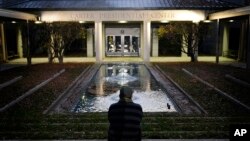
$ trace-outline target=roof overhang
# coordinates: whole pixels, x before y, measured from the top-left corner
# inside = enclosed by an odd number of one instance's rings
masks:
[[[0,17],[12,18],[16,19],[25,20],[33,20],[33,21],[37,20],[37,17],[39,16],[36,15],[23,12],[16,11],[3,9],[0,9]]]
[[[209,15],[209,19],[211,20],[222,19],[234,17],[241,16],[250,15],[250,6],[245,7],[239,8],[223,11],[210,14]]]

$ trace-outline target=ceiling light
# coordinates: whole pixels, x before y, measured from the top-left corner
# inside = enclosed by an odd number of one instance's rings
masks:
[[[193,20],[193,23],[199,23],[201,21],[197,20]]]
[[[168,23],[170,22],[166,20],[162,20],[164,21],[161,21],[161,23]]]
[[[118,23],[127,23],[127,21],[118,21]]]
[[[213,21],[209,20],[205,20],[202,22],[207,23],[211,23]]]
[[[35,24],[41,24],[43,22],[41,21],[35,21]]]

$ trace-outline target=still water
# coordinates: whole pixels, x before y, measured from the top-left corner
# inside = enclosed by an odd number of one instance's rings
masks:
[[[177,112],[175,105],[168,96],[168,94],[161,87],[143,64],[133,64],[123,63],[121,64],[106,64],[102,65],[92,80],[88,87],[84,92],[78,102],[72,109],[72,111],[77,113],[92,112],[107,112],[110,105],[119,101],[119,89],[124,85],[131,87],[134,91],[132,101],[139,104],[143,107],[143,112]]]

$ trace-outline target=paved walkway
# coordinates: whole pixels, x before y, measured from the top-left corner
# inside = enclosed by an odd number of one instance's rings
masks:
[[[190,62],[190,57],[151,57],[150,60],[150,62]],[[120,58],[107,57],[102,61],[107,62],[113,62],[130,61],[143,62],[142,58],[138,57],[123,57],[122,59]],[[93,57],[64,57],[64,62],[96,62],[96,59]],[[26,58],[19,58],[17,59],[11,60],[7,63],[12,64],[26,64],[27,60]],[[216,60],[216,58],[214,57],[207,56],[203,57],[199,57],[198,60],[201,62],[215,62]],[[48,62],[48,58],[44,57],[45,58],[32,58],[32,62],[33,64],[40,63],[46,63]],[[219,61],[222,63],[228,63],[237,62],[236,60],[224,57],[220,57]],[[57,58],[56,60],[55,58],[55,62],[58,62]]]
[[[151,57],[150,60],[150,62],[190,62],[190,57]],[[1,71],[15,67],[28,64],[27,63],[27,59],[25,58],[20,58],[12,60],[11,59],[8,63],[2,64],[0,64],[0,71]],[[234,66],[235,67],[246,68],[246,64],[244,63],[237,62],[236,60],[224,57],[220,57],[219,61],[220,63],[221,64]],[[93,57],[69,57],[71,58],[65,57],[64,60],[65,63],[70,62],[76,62],[80,63],[89,62],[96,62],[95,58]],[[143,60],[141,58],[137,57],[124,57],[126,58],[122,58],[122,62],[127,62],[125,61],[132,62],[143,62]],[[216,57],[205,56],[207,57],[200,57],[198,58],[199,62],[215,62]],[[32,58],[32,64],[46,63],[48,62],[48,58]],[[121,62],[121,59],[119,58],[108,58],[108,57],[104,59],[104,62]],[[56,58],[54,62],[58,62]]]

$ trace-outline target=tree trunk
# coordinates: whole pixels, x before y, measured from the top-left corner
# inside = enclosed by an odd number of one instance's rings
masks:
[[[63,56],[58,56],[58,60],[60,64],[63,64]]]
[[[51,56],[48,57],[48,61],[51,65],[53,62],[53,57]]]
[[[30,33],[29,28],[29,21],[27,21],[27,64],[29,67],[32,63],[31,60],[32,62],[31,56],[31,52],[30,39],[30,35],[29,31]]]
[[[63,59],[64,53],[64,49],[62,49],[58,51],[58,60],[60,64],[63,64]]]
[[[191,62],[198,62],[197,55],[196,57],[195,53],[190,53]]]
[[[32,63],[32,59],[30,55],[28,55],[27,58],[27,64],[29,67]]]
[[[54,57],[54,52],[52,47],[48,48],[48,61],[51,65],[53,63]]]
[[[191,61],[191,62],[195,62],[195,57],[193,53],[190,53]]]

